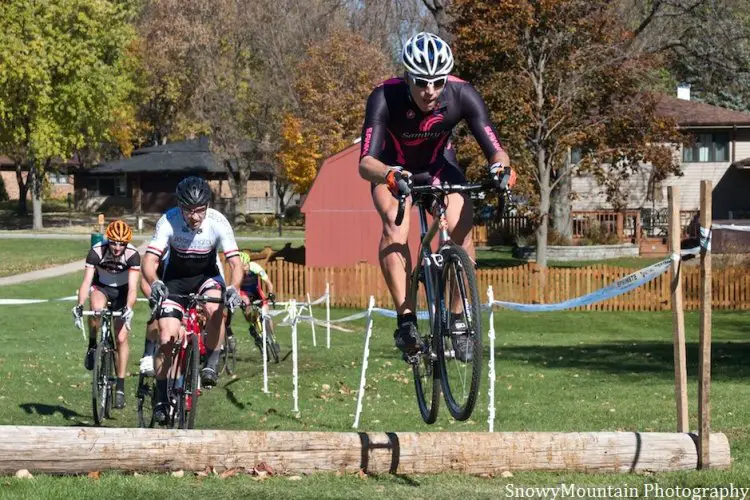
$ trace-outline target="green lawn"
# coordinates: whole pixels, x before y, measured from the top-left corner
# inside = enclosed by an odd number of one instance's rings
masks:
[[[664,258],[625,257],[612,259],[595,261],[557,261],[551,260],[547,263],[549,267],[583,267],[595,265],[606,265],[615,267],[619,267],[639,269],[660,261]],[[525,260],[516,258],[512,256],[512,248],[508,246],[496,246],[476,251],[478,266],[486,268],[510,267],[527,264]]]
[[[497,343],[496,431],[675,431],[671,313],[577,312],[527,314],[496,312]],[[248,477],[202,478],[188,474],[181,479],[160,475],[137,476],[105,472],[98,480],[85,477],[38,477],[33,480],[0,479],[0,498],[127,498],[174,494],[177,487],[181,497],[365,498],[384,493],[389,498],[502,498],[506,485],[553,486],[563,483],[640,486],[649,481],[663,486],[750,486],[750,384],[750,343],[747,338],[750,313],[716,311],[713,318],[713,345],[712,428],[728,435],[732,449],[732,471],[698,471],[651,475],[605,475],[518,473],[511,478],[477,478],[452,475],[403,477],[386,475],[364,479],[323,474],[292,482],[283,477],[257,482]],[[223,378],[217,387],[201,396],[197,428],[351,431],[360,371],[364,322],[356,322],[354,334],[333,331],[332,350],[324,349],[325,330],[317,328],[318,348],[312,346],[310,327],[300,326],[300,418],[292,413],[291,357],[270,368],[270,395],[263,394],[260,358],[246,335],[240,336],[237,378]],[[0,356],[0,424],[79,426],[92,425],[89,374],[82,366],[85,343],[70,319],[71,302],[52,302],[44,305],[0,306],[0,330],[4,341]],[[467,422],[456,422],[443,410],[433,427],[421,422],[414,398],[410,372],[392,345],[393,320],[377,317],[371,347],[367,391],[360,431],[485,431],[487,416],[486,377],[474,416]],[[81,279],[79,274],[59,279],[0,288],[0,298],[55,298],[71,294]],[[687,313],[687,328],[691,428],[696,428],[698,314]],[[136,423],[133,397],[136,377],[127,379],[128,406],[106,425],[130,427]],[[135,374],[143,339],[143,328],[135,328],[130,369]],[[290,347],[289,329],[278,328],[279,341],[286,353]],[[135,323],[141,325],[147,313],[139,302]],[[336,310],[332,316],[340,317],[352,311]]]
[[[85,258],[90,247],[89,241],[83,240],[18,239],[0,239],[0,276],[6,276],[36,270]]]

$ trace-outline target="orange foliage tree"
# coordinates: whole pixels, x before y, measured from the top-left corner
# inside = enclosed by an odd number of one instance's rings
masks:
[[[477,85],[486,100],[516,168],[526,180],[537,220],[536,235],[538,264],[546,267],[548,230],[552,190],[581,166],[626,176],[646,163],[651,163],[658,178],[679,170],[674,148],[680,139],[675,124],[655,115],[655,96],[642,91],[652,69],[660,63],[654,54],[633,53],[628,49],[632,34],[623,27],[611,2],[604,0],[508,0],[502,1],[453,0],[454,49],[460,74]],[[587,152],[584,163],[574,165],[566,159],[570,147],[580,147]]]
[[[277,158],[284,163],[288,179],[294,183],[296,191],[302,193],[309,189],[317,171],[319,161],[343,149],[359,136],[364,114],[367,96],[378,83],[393,74],[393,68],[387,54],[348,29],[339,29],[320,42],[310,46],[305,60],[297,66],[295,90],[299,104],[298,109],[285,120],[285,134]]]

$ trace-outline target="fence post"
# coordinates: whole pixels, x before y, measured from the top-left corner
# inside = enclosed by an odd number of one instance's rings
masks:
[[[682,282],[679,259],[681,246],[680,213],[679,199],[680,193],[679,187],[672,186],[668,187],[670,253],[673,258],[672,263],[671,304],[673,323],[673,345],[675,385],[675,395],[677,414],[677,432],[688,432],[689,428],[687,393],[686,353]]]
[[[698,446],[699,454],[698,458],[699,468],[704,469],[710,467],[709,458],[710,401],[711,361],[711,327],[712,311],[711,307],[712,293],[712,272],[710,247],[701,249],[701,296],[699,359],[699,385],[698,389],[699,401],[699,441]],[[700,190],[700,222],[701,238],[706,237],[710,243],[712,219],[712,182],[708,180],[702,180]]]

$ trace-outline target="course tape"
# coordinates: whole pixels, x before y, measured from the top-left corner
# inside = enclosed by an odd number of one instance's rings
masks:
[[[635,272],[622,278],[607,286],[583,296],[552,304],[522,304],[495,300],[492,304],[516,311],[527,312],[547,312],[565,310],[588,305],[610,299],[628,292],[654,279],[668,270],[673,262],[671,257]]]

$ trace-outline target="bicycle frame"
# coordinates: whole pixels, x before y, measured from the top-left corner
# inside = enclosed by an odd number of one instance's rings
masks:
[[[442,269],[443,261],[441,254],[432,252],[432,241],[438,234],[438,250],[447,243],[451,241],[446,216],[446,205],[444,201],[445,192],[434,194],[430,212],[433,216],[433,222],[428,225],[427,216],[428,208],[424,205],[431,202],[423,199],[435,192],[433,186],[419,186],[413,188],[413,193],[423,196],[414,201],[418,208],[420,227],[420,244],[418,253],[419,259],[412,272],[410,287],[418,287],[418,278],[423,267],[426,271],[424,275],[428,305],[432,308],[429,315],[432,321],[437,306],[435,302],[434,291],[437,284],[435,271]],[[485,188],[481,185],[451,186],[445,185],[444,190],[456,190],[453,192],[468,192]],[[401,203],[399,209],[400,214],[403,209]],[[415,310],[419,305],[414,304]]]
[[[81,316],[88,316],[101,319],[100,332],[100,337],[99,342],[107,342],[116,349],[116,342],[113,341],[113,336],[111,332],[114,330],[114,318],[121,317],[123,312],[119,311],[110,311],[109,306],[105,309],[94,311],[83,311]]]

